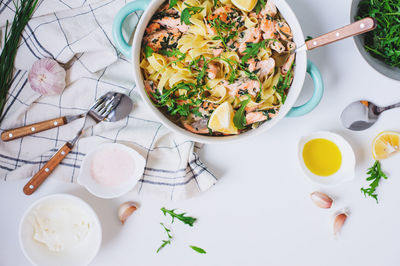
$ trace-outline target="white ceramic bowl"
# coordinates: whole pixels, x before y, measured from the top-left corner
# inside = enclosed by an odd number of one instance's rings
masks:
[[[296,54],[294,70],[294,78],[285,103],[280,109],[278,115],[271,120],[264,123],[259,127],[238,135],[228,136],[213,136],[199,135],[188,131],[169,120],[151,101],[146,92],[140,67],[140,53],[143,37],[147,24],[160,6],[165,0],[136,0],[125,5],[119,12],[114,20],[113,31],[113,35],[115,46],[126,56],[132,60],[133,74],[136,85],[144,101],[151,111],[167,128],[176,133],[183,135],[191,140],[203,143],[219,143],[242,139],[253,136],[266,131],[275,125],[286,116],[301,116],[313,110],[319,103],[323,94],[323,83],[321,75],[319,71],[314,64],[307,60],[307,55],[305,51],[301,51]],[[285,0],[272,0],[292,29],[294,42],[298,48],[305,42],[302,30],[298,20],[290,7]],[[129,45],[124,38],[122,32],[122,25],[125,20],[133,11],[144,10],[143,14],[140,19],[135,32],[132,45]],[[302,89],[306,73],[307,71],[314,81],[314,93],[312,97],[306,104],[296,107],[294,105]]]
[[[344,182],[353,180],[355,176],[355,157],[354,152],[352,148],[348,142],[341,136],[337,134],[331,132],[323,131],[315,132],[301,138],[298,144],[298,159],[300,163],[301,167],[303,171],[310,181],[316,184],[324,186],[333,186],[338,185]],[[303,159],[303,149],[305,144],[310,141],[317,138],[321,138],[329,140],[336,144],[341,152],[342,158],[342,163],[340,168],[337,172],[330,176],[323,177],[316,175],[309,170],[306,166]]]
[[[79,198],[68,194],[55,194],[43,197],[33,203],[25,212],[21,220],[19,228],[19,239],[20,245],[25,256],[33,265],[44,266],[79,266],[88,265],[95,257],[100,249],[102,238],[102,231],[100,222],[95,212],[86,202]],[[49,201],[55,201],[58,200],[65,200],[73,202],[87,212],[92,222],[93,226],[84,241],[74,248],[57,252],[52,252],[45,245],[40,243],[33,239],[34,229],[28,218],[34,208],[40,204]]]
[[[115,198],[123,195],[132,190],[142,176],[145,168],[146,160],[137,152],[133,149],[125,145],[117,143],[105,143],[97,147],[85,156],[80,169],[80,173],[78,177],[77,182],[85,187],[89,192],[98,197],[103,198]],[[128,182],[120,186],[112,187],[103,185],[98,183],[92,178],[91,173],[91,167],[92,159],[96,152],[111,147],[116,147],[129,153],[132,157],[136,167],[135,172],[133,172]]]

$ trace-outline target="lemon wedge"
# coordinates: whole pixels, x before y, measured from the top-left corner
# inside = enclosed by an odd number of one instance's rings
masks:
[[[238,8],[244,11],[249,12],[253,10],[256,5],[258,1],[259,0],[232,0],[232,3]]]
[[[238,134],[238,130],[235,126],[233,120],[234,115],[234,111],[230,103],[228,102],[224,102],[219,106],[215,109],[210,118],[208,126],[211,130],[227,134]]]
[[[384,131],[377,135],[373,141],[372,146],[373,155],[376,160],[379,160],[384,159],[388,157],[394,153],[399,151],[400,149],[400,133],[388,131]]]

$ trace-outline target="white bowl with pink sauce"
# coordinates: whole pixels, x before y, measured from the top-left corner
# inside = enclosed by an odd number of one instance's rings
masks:
[[[98,197],[103,198],[115,198],[123,195],[132,190],[142,176],[145,168],[146,160],[137,152],[133,149],[125,145],[117,143],[107,143],[99,146],[86,155],[81,166],[77,182],[84,186],[89,192]]]

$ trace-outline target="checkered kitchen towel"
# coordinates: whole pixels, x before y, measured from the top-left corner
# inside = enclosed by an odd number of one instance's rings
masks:
[[[80,165],[86,153],[99,144],[109,142],[118,142],[131,146],[148,160],[143,177],[135,188],[138,193],[152,193],[173,200],[188,198],[208,189],[216,183],[216,178],[207,169],[196,154],[197,144],[172,133],[155,120],[139,97],[132,78],[130,61],[119,53],[114,46],[111,39],[112,21],[117,12],[128,1],[118,0],[39,0],[38,6],[33,18],[24,30],[15,65],[16,69],[13,84],[9,91],[7,103],[4,110],[5,118],[0,126],[0,131],[65,115],[77,114],[87,111],[89,106],[99,97],[108,91],[118,91],[128,94],[134,101],[134,109],[127,119],[113,123],[104,122],[95,126],[82,137],[72,151],[50,177],[75,183],[79,172]],[[5,181],[22,178],[29,178],[43,166],[56,150],[73,137],[82,125],[83,119],[61,127],[5,143],[0,141],[0,178]],[[27,80],[28,71],[36,60],[44,57],[53,58],[65,66],[67,70],[67,87],[60,96],[42,96],[32,91]],[[12,20],[14,13],[14,0],[1,0],[0,5],[0,24],[3,36],[6,20]],[[132,32],[140,14],[132,14],[128,19],[126,32]]]

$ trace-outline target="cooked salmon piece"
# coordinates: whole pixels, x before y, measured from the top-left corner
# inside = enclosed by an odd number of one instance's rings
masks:
[[[230,85],[228,81],[224,80],[224,81],[220,83],[229,90],[229,94],[234,97],[238,97],[242,95],[249,94],[254,97],[255,97],[260,90],[260,83],[256,80],[251,80],[250,78],[246,77],[242,77],[235,81],[235,82],[231,84]]]
[[[268,0],[264,8],[260,11],[260,15],[263,17],[269,16],[271,17],[275,17],[278,11],[276,7],[272,2]]]
[[[261,32],[262,31],[258,28],[249,28],[251,29],[247,29],[243,38],[239,40],[240,45],[239,46],[239,52],[242,53],[246,50],[247,44],[248,43],[258,43],[260,42],[262,37]]]
[[[278,35],[279,37],[279,33],[277,33],[275,26],[276,26],[276,22],[271,20],[267,18],[263,18],[260,23],[260,28],[263,33],[263,35],[262,35],[264,40],[273,39],[277,39]]]
[[[261,79],[262,79],[272,73],[275,67],[275,61],[273,58],[269,58],[266,60],[257,61],[253,59],[248,60],[249,68],[248,66],[249,71],[254,72],[256,72],[257,76]]]
[[[256,112],[251,112],[247,113],[245,119],[246,117],[246,124],[249,125],[255,123],[264,121],[274,117],[278,114],[277,113],[273,114],[274,113],[268,113],[268,115],[265,115],[264,112],[258,111]]]
[[[286,22],[281,21],[277,21],[276,23],[276,27],[275,27],[279,34],[281,39],[286,41],[287,40],[293,37],[292,34],[292,32],[290,28]]]
[[[146,29],[146,33],[149,34],[150,34],[160,29],[161,27],[161,25],[157,23],[151,23],[151,25],[150,23]]]
[[[281,42],[277,40],[274,40],[269,42],[269,47],[279,53],[281,53],[285,51],[285,47]]]
[[[207,134],[209,133],[208,124],[208,118],[202,118],[195,120],[191,117],[189,118],[181,121],[184,128],[193,133],[200,134]]]
[[[173,47],[177,45],[177,41],[178,41],[182,34],[178,29],[165,30],[164,28],[164,30],[160,30],[153,33],[144,37],[144,42],[156,52],[161,49],[165,49]]]
[[[291,54],[287,59],[285,63],[284,62],[284,66],[283,64],[281,68],[281,73],[284,75],[286,75],[288,72],[293,63],[295,58],[295,54]]]
[[[180,18],[176,18],[167,16],[163,17],[164,18],[154,20],[154,23],[157,23],[164,27],[168,28],[169,29],[177,29],[181,32],[183,33],[187,31],[189,28],[189,26],[185,24],[181,24]]]

